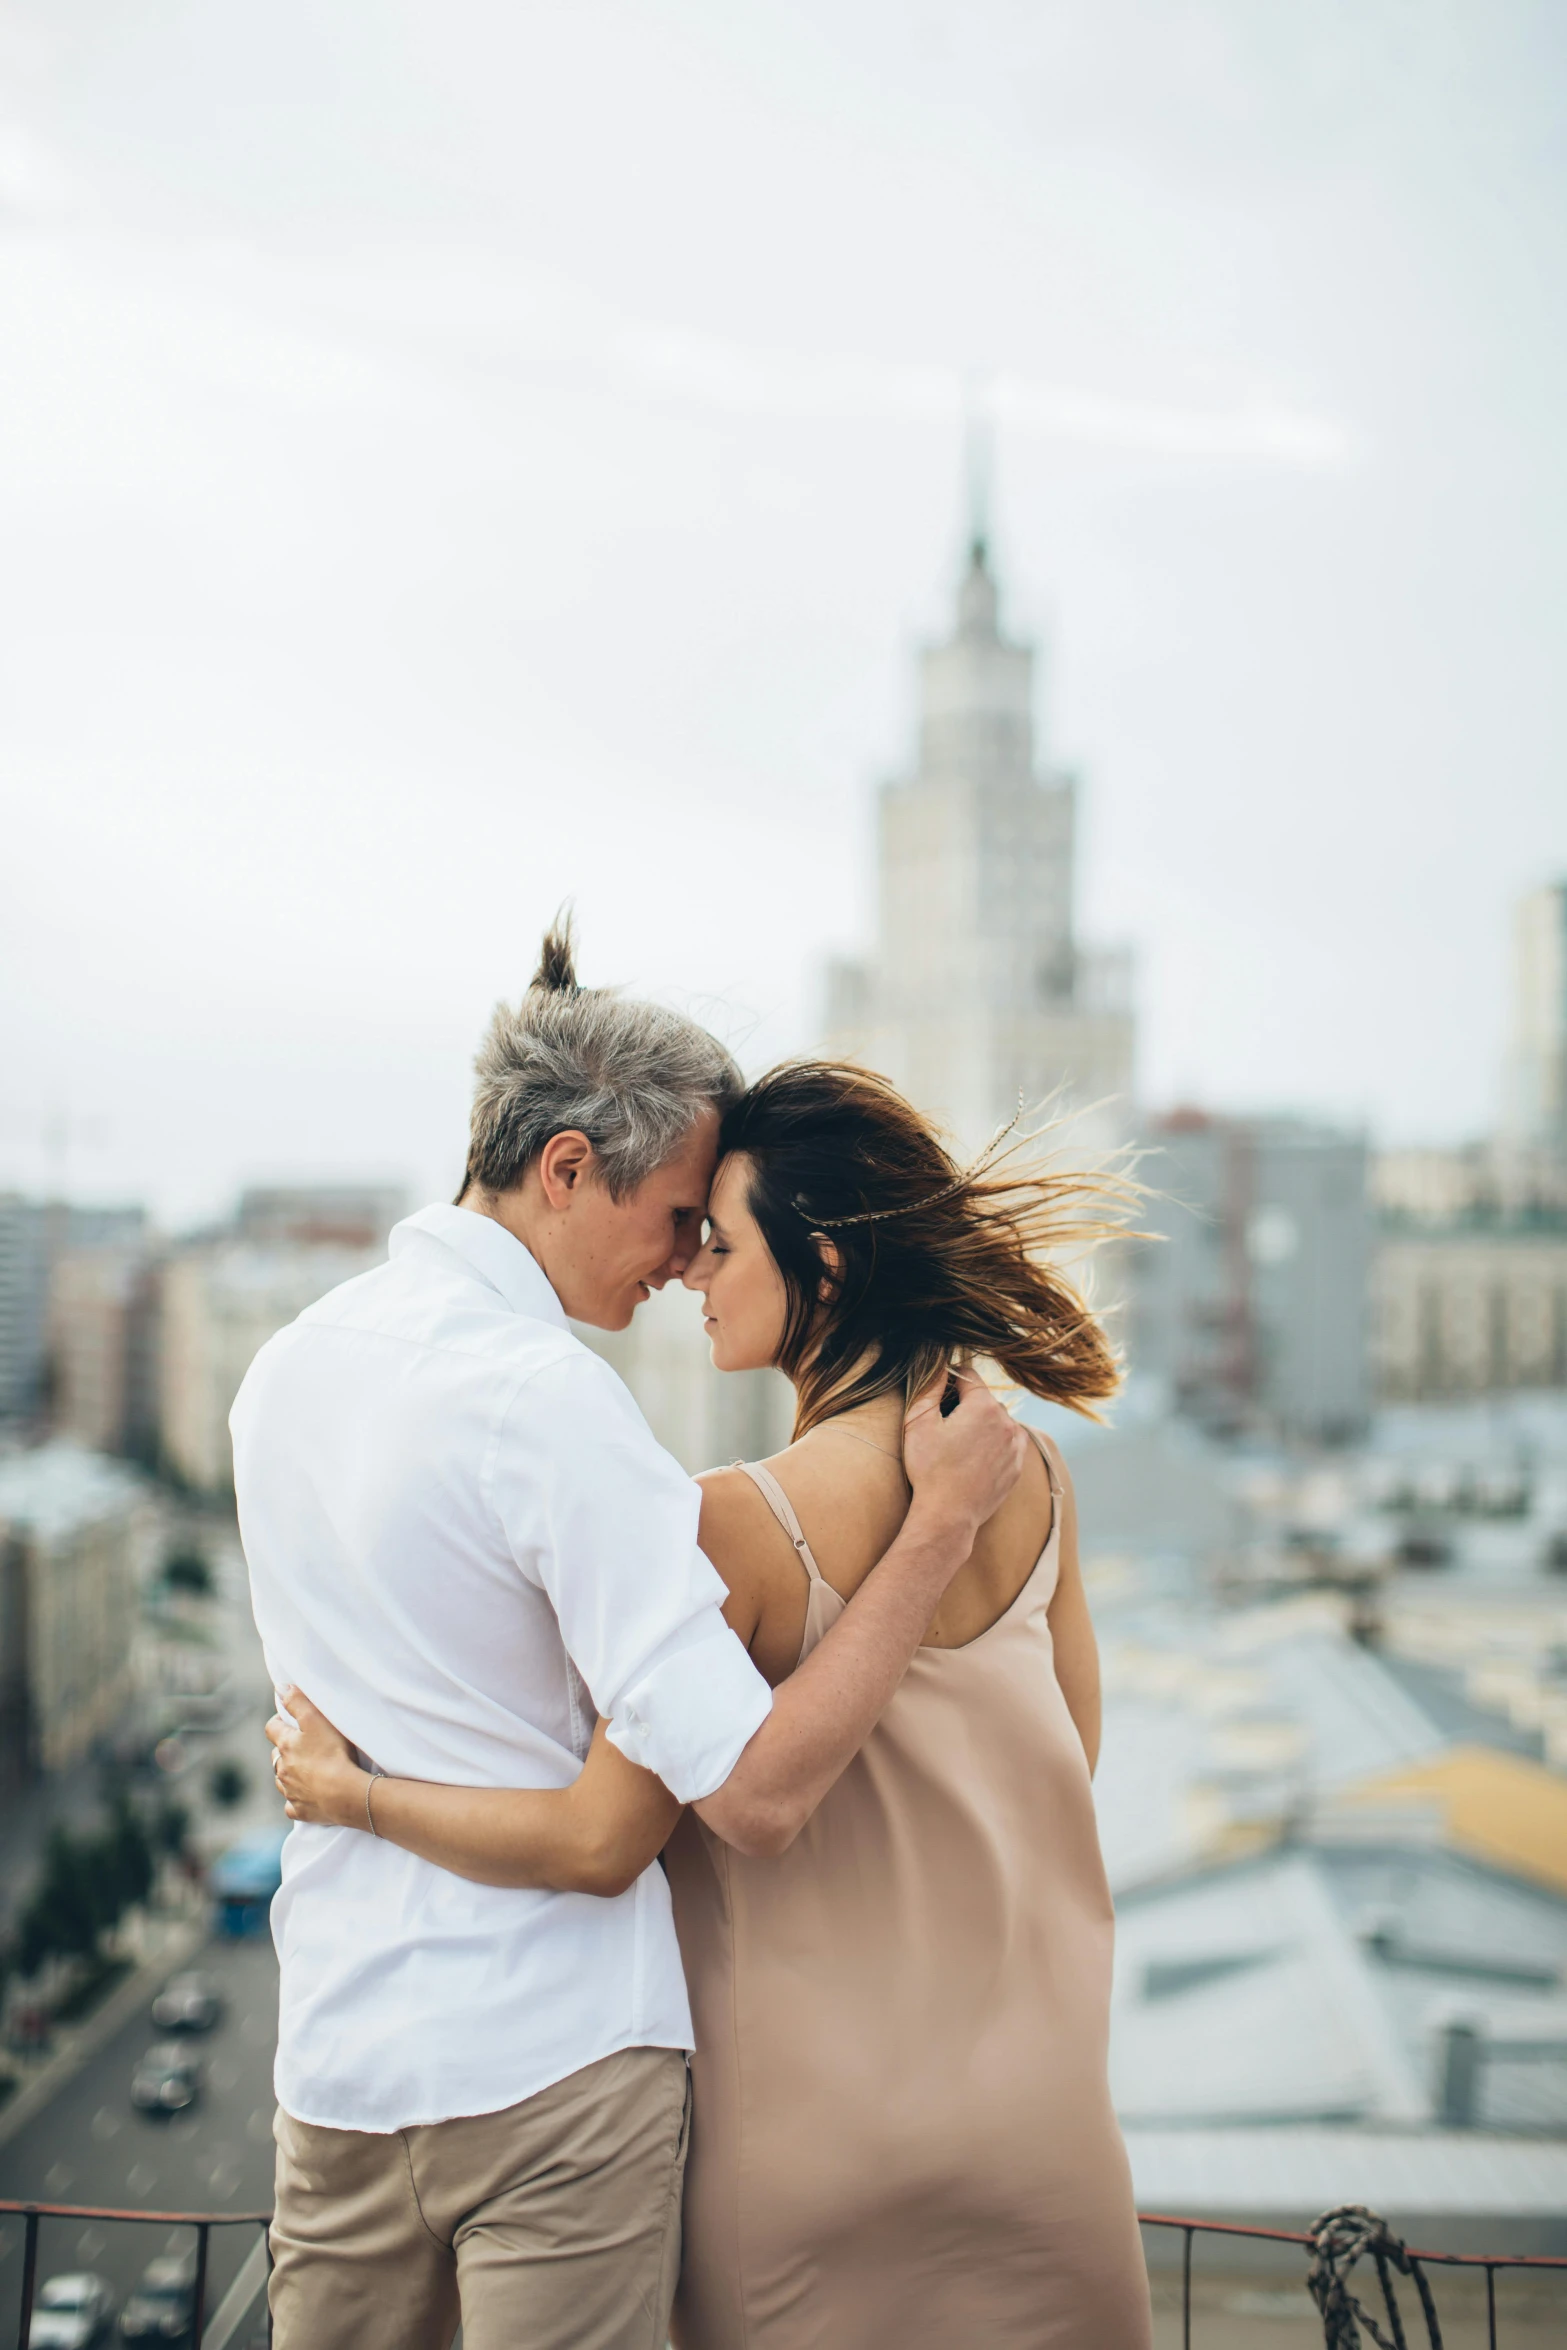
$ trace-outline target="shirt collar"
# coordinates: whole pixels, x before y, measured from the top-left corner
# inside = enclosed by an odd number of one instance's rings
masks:
[[[427,1206],[399,1222],[389,1236],[389,1256],[400,1255],[414,1235],[425,1234],[449,1248],[486,1281],[520,1314],[566,1327],[568,1318],[540,1265],[525,1246],[497,1221],[476,1211],[438,1202]]]

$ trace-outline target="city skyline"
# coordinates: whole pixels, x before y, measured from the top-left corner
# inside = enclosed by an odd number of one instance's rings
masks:
[[[384,1175],[430,1193],[456,1177],[471,1051],[494,996],[521,987],[542,920],[574,894],[589,975],[673,994],[723,1027],[752,1064],[814,1040],[813,973],[866,933],[873,791],[909,754],[911,648],[943,627],[962,550],[959,438],[967,384],[988,384],[999,440],[994,534],[1013,632],[1041,644],[1059,753],[1082,773],[1084,928],[1136,944],[1145,1098],[1366,1121],[1383,1140],[1449,1142],[1497,1120],[1510,904],[1562,871],[1564,463],[1554,422],[1567,349],[1548,301],[1565,202],[1547,111],[1562,35],[1522,8],[1464,5],[1411,41],[1383,16],[1320,4],[1287,30],[1225,0],[1170,15],[1128,3],[1080,24],[934,6],[906,27],[881,9],[596,8],[526,30],[477,0],[451,11],[436,51],[416,14],[352,1],[191,25],[21,0],[2,30],[0,325],[15,360],[0,391],[8,880],[0,938],[0,1182],[47,1188],[51,1117],[76,1121],[65,1176],[76,1197],[144,1197],[177,1223],[270,1176]]]

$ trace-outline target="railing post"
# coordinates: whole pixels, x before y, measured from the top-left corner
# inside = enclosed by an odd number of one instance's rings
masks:
[[[1194,2232],[1193,2227],[1187,2226],[1183,2232],[1183,2261],[1182,2336],[1183,2350],[1191,2350],[1191,2327],[1192,2267]]]
[[[1495,2268],[1489,2261],[1485,2268],[1488,2339],[1488,2350],[1497,2350],[1495,2283]]]
[[[209,2240],[209,2224],[203,2220],[197,2226],[197,2255],[194,2290],[193,2350],[201,2350],[205,2326],[205,2309]]]
[[[18,2342],[18,2350],[28,2350],[31,2334],[31,2322],[36,2285],[38,2250],[39,2216],[36,2211],[27,2211],[25,2218],[24,2257]]]
[[[1394,2350],[1407,2350],[1407,2343],[1386,2257],[1380,2250],[1375,2250],[1373,2256],[1381,2287],[1386,2311],[1392,2331]]]

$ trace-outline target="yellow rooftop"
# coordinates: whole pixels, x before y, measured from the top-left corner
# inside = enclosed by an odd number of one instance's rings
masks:
[[[1567,1894],[1567,1780],[1535,1761],[1484,1747],[1461,1746],[1362,1781],[1342,1793],[1341,1801],[1359,1803],[1411,1802],[1437,1806],[1443,1815],[1445,1841],[1453,1848]]]

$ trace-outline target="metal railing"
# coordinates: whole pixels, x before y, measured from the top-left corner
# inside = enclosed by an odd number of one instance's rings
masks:
[[[210,2236],[214,2226],[260,2227],[264,2244],[272,2213],[203,2213],[138,2210],[0,2200],[0,2216],[21,2216],[24,2220],[23,2270],[16,2350],[29,2350],[36,2293],[40,2223],[49,2218],[176,2227],[189,2226],[196,2230],[197,2252],[193,2288],[192,2350],[202,2350],[207,2321],[205,2307]]]
[[[1509,2271],[1553,2272],[1563,2284],[1564,2327],[1567,2331],[1567,2257],[1411,2251],[1380,2217],[1361,2206],[1343,2206],[1326,2213],[1305,2233],[1159,2213],[1138,2213],[1141,2227],[1178,2231],[1181,2237],[1181,2350],[1193,2350],[1193,2248],[1198,2235],[1292,2246],[1308,2256],[1304,2283],[1321,2317],[1326,2350],[1360,2350],[1367,2341],[1379,2350],[1410,2350],[1418,2341],[1405,2322],[1418,2311],[1429,2350],[1443,2350],[1442,2334],[1426,2271],[1434,2267],[1484,2273],[1488,2350],[1501,2350],[1496,2303],[1496,2275]],[[17,2350],[29,2350],[37,2280],[40,2223],[46,2219],[193,2227],[197,2237],[192,2350],[202,2350],[207,2328],[205,2305],[210,2233],[216,2226],[260,2228],[264,2249],[271,2213],[201,2213],[119,2209],[0,2200],[0,2216],[22,2216],[26,2228]],[[1365,2307],[1352,2288],[1353,2271],[1362,2259],[1374,2270],[1382,2305],[1381,2319]],[[1400,2306],[1397,2279],[1406,2283],[1415,2307]]]
[[[1441,2328],[1425,2269],[1441,2268],[1484,2272],[1488,2350],[1500,2350],[1496,2300],[1496,2276],[1505,2271],[1556,2272],[1563,2284],[1564,2334],[1567,2330],[1567,2257],[1410,2251],[1377,2214],[1362,2206],[1338,2206],[1321,2216],[1309,2232],[1302,2233],[1167,2214],[1138,2213],[1140,2226],[1181,2232],[1181,2350],[1192,2350],[1193,2245],[1198,2235],[1292,2245],[1309,2255],[1304,2284],[1321,2317],[1325,2350],[1359,2350],[1367,2341],[1380,2350],[1412,2350],[1406,2317],[1415,2313],[1400,2305],[1396,2278],[1407,2280],[1430,2350],[1444,2350]],[[1350,2282],[1357,2263],[1364,2258],[1375,2272],[1388,2332],[1356,2295]]]

